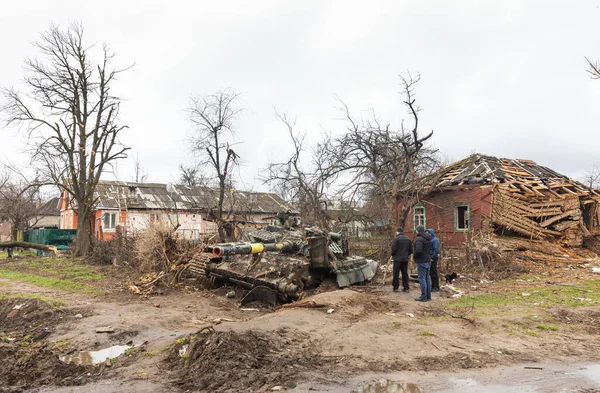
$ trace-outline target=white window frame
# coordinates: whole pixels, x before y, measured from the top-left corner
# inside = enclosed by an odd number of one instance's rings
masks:
[[[116,230],[117,220],[117,212],[104,212],[103,216],[102,223],[103,230],[107,231],[107,232]],[[108,218],[108,227],[107,224],[107,216]]]
[[[417,232],[416,231],[417,226],[421,225],[425,228],[427,227],[426,224],[426,210],[425,205],[424,205],[420,203],[413,206],[413,231]],[[422,214],[417,214],[417,209],[422,209]],[[422,223],[420,222],[422,217]],[[419,218],[419,222],[417,221]]]

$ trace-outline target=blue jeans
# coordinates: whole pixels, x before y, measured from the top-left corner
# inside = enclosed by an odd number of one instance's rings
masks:
[[[421,299],[431,299],[431,290],[430,271],[431,263],[417,263],[418,277],[419,282],[421,290]]]

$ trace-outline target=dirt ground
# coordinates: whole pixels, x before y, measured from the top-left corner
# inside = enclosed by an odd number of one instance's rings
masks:
[[[177,289],[164,289],[163,294],[146,298],[129,293],[121,271],[113,267],[96,268],[103,278],[86,282],[92,290],[65,290],[31,283],[24,279],[0,278],[0,353],[4,369],[0,377],[0,392],[260,392],[286,390],[295,391],[354,391],[357,381],[367,375],[455,373],[525,364],[535,366],[550,363],[595,363],[600,349],[600,285],[595,285],[600,276],[591,272],[591,267],[600,265],[598,259],[586,258],[571,263],[523,260],[526,274],[499,282],[461,277],[454,285],[464,293],[460,299],[449,299],[434,293],[432,303],[415,302],[418,284],[410,293],[393,293],[390,285],[382,286],[378,281],[344,290],[321,291],[298,302],[273,308],[260,305],[238,306],[244,291],[236,289],[233,299],[225,296],[232,288],[206,289],[189,282]],[[135,346],[122,355],[97,366],[66,365],[58,359],[59,355],[103,348],[118,344]],[[32,270],[33,262],[23,259],[16,263],[0,259],[0,271],[18,271],[45,276],[61,274]],[[112,333],[96,333],[97,327],[112,327]],[[585,389],[600,388],[591,382]]]

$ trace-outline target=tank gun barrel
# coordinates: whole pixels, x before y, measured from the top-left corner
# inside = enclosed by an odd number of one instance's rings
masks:
[[[269,243],[265,244],[261,243],[248,243],[244,242],[228,243],[223,243],[215,244],[211,246],[205,247],[204,251],[212,253],[215,257],[219,257],[231,255],[250,254],[256,254],[265,251],[286,251],[292,248],[293,244],[287,241],[277,243]]]

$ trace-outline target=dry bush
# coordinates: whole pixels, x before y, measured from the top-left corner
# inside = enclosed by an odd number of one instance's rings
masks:
[[[453,268],[459,273],[464,274],[470,274],[481,279],[500,279],[509,277],[515,274],[524,272],[526,270],[519,264],[514,262],[510,254],[502,250],[496,242],[491,234],[480,232],[473,236],[469,236],[464,244],[464,259],[459,259],[457,264],[455,261]]]
[[[147,283],[157,280],[165,281],[171,285],[177,283],[180,279],[183,272],[189,267],[193,255],[202,250],[202,246],[186,240],[177,233],[178,225],[172,226],[165,222],[157,221],[150,224],[146,230],[138,233],[134,248],[134,253],[137,261],[136,268],[139,277],[142,277],[142,281]]]
[[[103,265],[128,266],[134,264],[136,257],[133,251],[136,240],[136,237],[125,232],[121,227],[117,227],[116,235],[110,240],[94,239],[92,244],[93,246],[92,250],[86,259],[86,262],[97,265]]]

